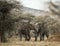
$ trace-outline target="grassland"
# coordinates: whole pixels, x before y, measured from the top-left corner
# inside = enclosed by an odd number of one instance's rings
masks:
[[[34,40],[34,39],[29,40],[31,41],[23,41],[25,40],[21,41],[20,41],[16,39],[12,39],[10,42],[6,43],[0,43],[0,46],[60,46],[60,42],[57,41],[57,42],[52,41],[54,42],[48,41],[39,41],[39,39],[36,43]]]

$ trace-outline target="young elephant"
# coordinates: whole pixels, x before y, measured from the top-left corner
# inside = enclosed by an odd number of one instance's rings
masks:
[[[48,38],[49,37],[49,33],[44,24],[44,23],[40,25],[39,23],[39,26],[37,34],[39,35],[40,33],[40,41],[43,41],[44,40],[44,36],[46,36]]]
[[[33,25],[28,23],[24,23],[18,31],[19,32],[20,40],[22,40],[22,35],[26,36],[25,37],[25,41],[29,41],[31,38],[30,34],[31,30],[34,30],[33,34],[34,32],[35,35],[35,41],[37,41],[37,31]]]

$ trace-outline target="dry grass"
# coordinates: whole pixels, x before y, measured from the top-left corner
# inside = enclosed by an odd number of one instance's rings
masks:
[[[60,35],[56,34],[58,35],[53,35],[46,40],[49,41],[54,42],[52,41],[60,42]]]
[[[0,46],[60,46],[60,42],[44,42],[46,41],[42,42],[44,41],[40,42],[36,42],[28,41],[30,42],[25,41],[21,41],[21,43],[19,40],[18,42],[14,42],[8,43],[0,43]]]
[[[56,42],[52,41],[54,42],[44,41],[39,41],[39,39],[36,43],[34,40],[34,38],[29,41],[20,41],[14,38],[12,39],[11,40],[11,41],[7,43],[0,43],[0,46],[60,46],[60,42]]]

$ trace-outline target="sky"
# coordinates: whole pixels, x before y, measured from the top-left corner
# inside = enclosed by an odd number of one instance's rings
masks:
[[[48,2],[51,1],[51,0],[20,0],[22,5],[26,7],[29,7],[29,8],[39,9],[39,10],[47,10],[47,5],[46,2]],[[52,2],[59,1],[59,0],[52,0]],[[19,0],[18,0],[19,1]]]

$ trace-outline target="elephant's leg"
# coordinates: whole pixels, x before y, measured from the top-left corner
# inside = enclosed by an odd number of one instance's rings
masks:
[[[49,36],[49,34],[47,32],[46,35],[47,39]]]
[[[35,36],[35,41],[37,41],[37,36]]]
[[[27,36],[27,40],[28,42],[31,38],[30,34],[28,34]]]
[[[27,41],[27,35],[25,35],[25,41]]]
[[[20,41],[22,41],[22,34],[20,32]]]
[[[43,41],[44,39],[44,34],[40,34],[40,41]]]
[[[37,41],[37,38],[39,34],[38,34],[36,30],[34,33],[33,31],[34,35],[35,41]]]
[[[35,41],[37,41],[37,34],[35,34]]]

